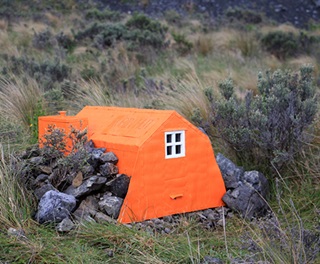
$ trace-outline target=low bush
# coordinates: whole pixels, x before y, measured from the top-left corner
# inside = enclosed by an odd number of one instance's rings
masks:
[[[95,8],[88,10],[85,15],[86,19],[92,20],[96,20],[103,21],[101,20],[116,21],[120,21],[123,17],[123,16],[120,12],[116,11],[111,11],[110,9],[106,8],[105,9],[101,11]]]
[[[38,62],[33,59],[26,56],[22,57],[6,56],[7,60],[7,64],[6,67],[3,67],[1,73],[4,75],[8,75],[8,73],[12,73],[18,76],[24,75],[26,74],[35,79],[36,79],[39,84],[45,88],[45,90],[49,90],[53,88],[55,82],[61,82],[69,77],[71,73],[71,68],[65,64],[60,62],[60,60],[51,61],[49,60]]]
[[[319,37],[314,37],[316,36],[309,35],[302,31],[298,35],[291,32],[286,32],[277,30],[279,31],[272,31],[262,36],[261,41],[262,47],[266,50],[280,59],[285,59],[291,56],[296,55],[300,53],[310,53],[315,45],[319,43]]]
[[[317,113],[317,100],[312,78],[313,70],[311,66],[305,66],[300,69],[300,74],[289,71],[284,71],[278,70],[273,73],[267,72],[265,76],[259,73],[258,84],[258,94],[254,96],[252,92],[248,92],[244,100],[239,99],[235,96],[233,83],[231,79],[225,81],[220,83],[219,87],[223,96],[221,100],[214,104],[214,123],[221,135],[235,152],[240,160],[257,164],[272,163],[280,168],[285,163],[293,161],[301,151],[305,143],[310,142],[311,138],[309,133]]]
[[[262,15],[252,10],[246,9],[233,8],[229,8],[225,13],[225,15],[229,20],[231,22],[237,22],[239,21],[252,24],[258,24],[262,22],[263,21],[262,16]]]
[[[87,39],[93,40],[95,47],[102,49],[115,45],[119,41],[126,41],[128,47],[133,50],[137,50],[142,46],[148,46],[159,49],[165,47],[165,36],[167,28],[163,26],[160,22],[153,20],[144,15],[135,13],[133,17],[129,19],[125,25],[119,23],[115,24],[97,23],[93,23],[83,30],[76,33],[74,38],[79,41]]]

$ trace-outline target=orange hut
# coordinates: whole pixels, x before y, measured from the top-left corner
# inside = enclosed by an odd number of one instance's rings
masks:
[[[92,140],[96,147],[103,147],[115,153],[119,160],[118,164],[119,172],[131,176],[128,192],[121,209],[118,221],[124,223],[139,221],[178,213],[182,213],[205,209],[224,205],[222,198],[226,191],[224,183],[218,166],[216,162],[209,138],[202,132],[175,111],[167,110],[157,110],[109,107],[87,106],[74,117],[64,116],[66,123],[69,119],[74,122],[84,121],[87,125],[88,131],[88,138]]]

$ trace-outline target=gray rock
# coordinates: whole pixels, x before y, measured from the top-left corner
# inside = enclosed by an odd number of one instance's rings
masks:
[[[75,228],[75,224],[69,219],[71,218],[66,218],[61,221],[61,222],[57,224],[56,229],[59,232],[68,232]]]
[[[250,185],[257,191],[261,194],[264,199],[265,199],[268,197],[269,193],[269,184],[267,178],[261,173],[257,171],[247,171],[249,172],[245,172],[243,176],[243,182],[248,184]]]
[[[118,174],[117,177],[106,184],[108,186],[110,186],[110,189],[109,189],[113,195],[121,198],[125,198],[126,194],[127,194],[130,181],[130,177],[124,174]]]
[[[57,223],[61,222],[63,219],[68,218],[71,212],[76,206],[76,200],[73,196],[53,190],[50,190],[43,195],[39,203],[37,212],[35,218],[39,223],[51,223],[49,222]]]
[[[105,214],[101,212],[97,212],[94,217],[95,221],[99,222],[97,223],[101,223],[105,222],[115,224],[116,222],[116,220]]]
[[[72,213],[74,214],[72,214],[75,219],[80,222],[86,221],[87,222],[96,222],[95,220],[92,216],[89,211],[86,211],[80,208],[79,208],[74,212]],[[93,213],[96,214],[96,212]]]
[[[239,183],[244,172],[243,168],[237,166],[231,161],[225,157],[220,153],[217,154],[216,160],[220,169],[223,178],[227,189],[233,189],[237,187],[238,187]]]
[[[115,219],[117,219],[119,215],[121,207],[123,203],[123,199],[118,197],[105,195],[103,197],[99,203],[100,210]]]
[[[87,195],[91,193],[100,189],[106,183],[107,179],[104,177],[102,177],[95,175],[84,181],[80,186],[76,187],[72,186],[72,185],[67,188],[64,192],[77,198],[81,197],[82,196]]]
[[[108,162],[100,166],[100,173],[104,176],[106,177],[118,174],[118,167],[112,163]]]
[[[110,162],[108,163],[113,163],[115,165],[117,164],[118,160],[117,156],[112,152],[106,152],[108,153],[103,153],[100,157],[100,161],[103,163]]]
[[[35,189],[34,192],[34,193],[38,200],[40,200],[45,193],[51,190],[56,190],[53,185],[48,182],[46,183],[39,188]]]
[[[41,174],[37,176],[34,182],[35,187],[39,187],[43,185],[46,180],[48,180],[48,177],[50,177],[46,174]]]
[[[8,236],[17,237],[19,239],[27,239],[26,235],[23,229],[17,229],[10,227],[7,232]]]
[[[254,216],[260,216],[265,214],[268,208],[268,207],[264,199],[262,199],[260,194],[251,186],[247,184],[239,185],[235,190],[228,190],[226,194],[224,195],[222,199],[227,205],[230,209],[237,211],[244,217],[250,219]]]
[[[39,166],[44,160],[44,158],[40,156],[36,157],[33,157],[29,159],[29,162],[33,165]]]

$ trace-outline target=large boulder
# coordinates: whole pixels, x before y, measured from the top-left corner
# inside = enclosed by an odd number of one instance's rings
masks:
[[[54,190],[50,190],[43,195],[39,203],[37,212],[35,218],[39,223],[59,223],[64,219],[69,217],[71,212],[75,208],[76,204],[76,200],[74,196],[59,192]]]

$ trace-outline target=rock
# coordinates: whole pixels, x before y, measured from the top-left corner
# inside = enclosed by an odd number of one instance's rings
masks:
[[[29,161],[32,165],[39,166],[44,160],[44,158],[40,156],[36,156],[38,157],[33,157],[29,159]]]
[[[69,219],[71,218],[67,218],[63,219],[56,227],[56,230],[59,232],[68,232],[75,228],[75,224]]]
[[[35,218],[39,223],[51,223],[49,222],[57,223],[61,222],[63,219],[68,218],[70,214],[76,205],[76,200],[73,196],[53,190],[50,190],[43,195],[39,203],[37,212]]]
[[[45,181],[49,179],[47,178],[50,177],[46,174],[41,174],[37,176],[34,182],[34,186],[35,188],[37,187],[41,187],[44,183],[45,185]]]
[[[110,190],[113,195],[124,199],[128,191],[129,183],[130,183],[130,179],[127,175],[123,174],[118,174],[117,177],[106,184],[108,186],[110,186]]]
[[[45,193],[51,190],[55,190],[57,191],[54,187],[53,185],[48,182],[47,183],[41,186],[41,187],[34,190],[34,193],[38,200],[40,200]]]
[[[209,256],[205,256],[203,262],[202,260],[201,264],[222,264],[224,263],[221,259]]]
[[[52,173],[52,168],[48,166],[39,166],[40,171],[44,173],[49,175],[50,174]]]
[[[217,154],[216,160],[220,169],[223,178],[225,183],[226,189],[233,189],[237,187],[238,187],[239,183],[244,172],[243,168],[237,166],[231,161],[225,157],[220,153]]]
[[[105,214],[101,212],[97,212],[94,217],[95,221],[97,221],[99,223],[107,222],[108,223],[116,224],[116,220]]]
[[[74,212],[72,213],[74,214],[72,214],[75,219],[80,222],[86,221],[87,222],[95,222],[94,218],[91,215],[89,211],[86,211],[80,208],[79,208]],[[94,213],[96,213],[95,211]]]
[[[107,180],[105,177],[101,177],[97,175],[95,175],[84,181],[80,186],[76,187],[72,186],[72,185],[68,187],[65,191],[65,193],[73,196],[77,198],[81,197],[82,196],[87,195],[93,192],[98,190],[105,184]]]
[[[262,199],[260,194],[251,186],[247,184],[239,185],[235,190],[228,190],[226,194],[224,195],[222,199],[231,209],[236,211],[240,213],[244,218],[250,219],[254,216],[259,216],[264,215],[267,211],[268,207],[264,199]]]
[[[100,161],[103,163],[110,162],[108,163],[113,163],[115,165],[117,164],[118,160],[117,156],[112,152],[106,152],[108,153],[103,153],[100,157]]]
[[[112,163],[108,162],[100,166],[100,173],[104,176],[106,177],[118,174],[118,167]]]
[[[17,237],[19,239],[25,239],[27,238],[25,233],[23,229],[18,229],[12,228],[10,227],[7,232],[8,236]]]
[[[243,182],[248,184],[250,185],[263,196],[264,200],[265,199],[268,197],[269,193],[269,186],[267,178],[261,173],[257,171],[247,171],[249,172],[245,172],[243,176]]]
[[[123,199],[118,197],[104,195],[100,202],[99,203],[100,210],[115,219],[117,219],[119,215],[121,207],[123,203]]]

